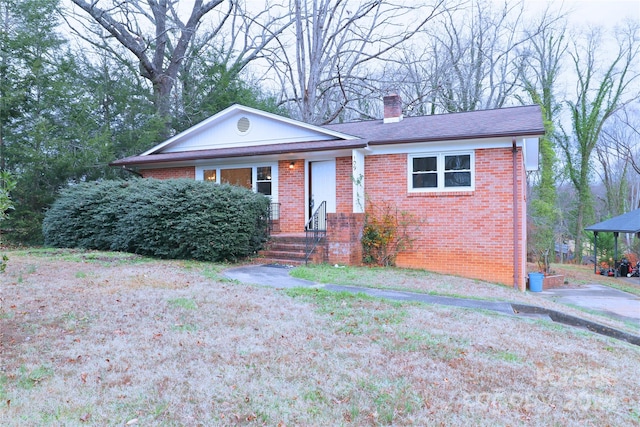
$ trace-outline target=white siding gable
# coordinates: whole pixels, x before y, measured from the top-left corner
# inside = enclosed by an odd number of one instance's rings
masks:
[[[342,139],[353,139],[353,137],[265,112],[238,105],[234,105],[194,126],[149,150],[141,155],[203,150],[212,149],[255,146],[288,143]]]

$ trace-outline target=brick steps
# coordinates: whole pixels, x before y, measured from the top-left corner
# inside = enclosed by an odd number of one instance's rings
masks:
[[[290,265],[300,265],[305,263],[305,250],[306,246],[304,234],[298,234],[294,235],[286,234],[272,234],[264,249],[258,252],[259,257],[255,259],[256,262],[281,264]],[[326,257],[326,251],[322,240],[315,249],[309,260],[312,263],[322,263]]]

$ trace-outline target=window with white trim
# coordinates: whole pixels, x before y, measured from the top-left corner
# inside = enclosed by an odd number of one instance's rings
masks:
[[[257,167],[256,180],[256,191],[265,195],[271,196],[272,192],[272,181],[271,166],[263,166]]]
[[[200,166],[196,167],[196,179],[221,184],[226,183],[247,188],[270,197],[272,200],[277,201],[277,164],[267,164],[257,165],[243,165],[205,166]]]
[[[409,191],[416,192],[443,191],[468,191],[474,189],[474,156],[473,152],[456,152],[452,153],[422,154],[408,155]]]

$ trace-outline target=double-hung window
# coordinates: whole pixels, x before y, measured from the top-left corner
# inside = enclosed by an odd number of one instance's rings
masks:
[[[474,157],[473,152],[457,152],[455,153],[423,154],[413,154],[408,156],[409,186],[409,191],[414,192],[445,191],[466,191],[473,190],[474,186]]]
[[[256,191],[265,195],[272,196],[272,181],[271,166],[262,166],[257,168],[257,172],[256,187]]]

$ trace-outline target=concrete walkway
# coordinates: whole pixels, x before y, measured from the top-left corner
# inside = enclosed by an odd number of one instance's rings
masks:
[[[344,291],[354,293],[361,293],[374,297],[403,301],[412,301],[425,303],[494,311],[507,315],[544,317],[560,323],[586,328],[594,332],[624,340],[636,345],[640,345],[640,337],[553,310],[535,306],[510,303],[430,295],[421,293],[329,284],[321,284],[306,280],[294,278],[289,275],[289,267],[275,265],[251,265],[224,270],[224,276],[242,282],[277,288],[293,288],[297,287],[320,288],[332,291]],[[537,293],[542,298],[547,298],[559,303],[577,306],[597,311],[620,320],[640,323],[640,298],[634,295],[601,285],[589,285],[582,288],[554,289]]]

